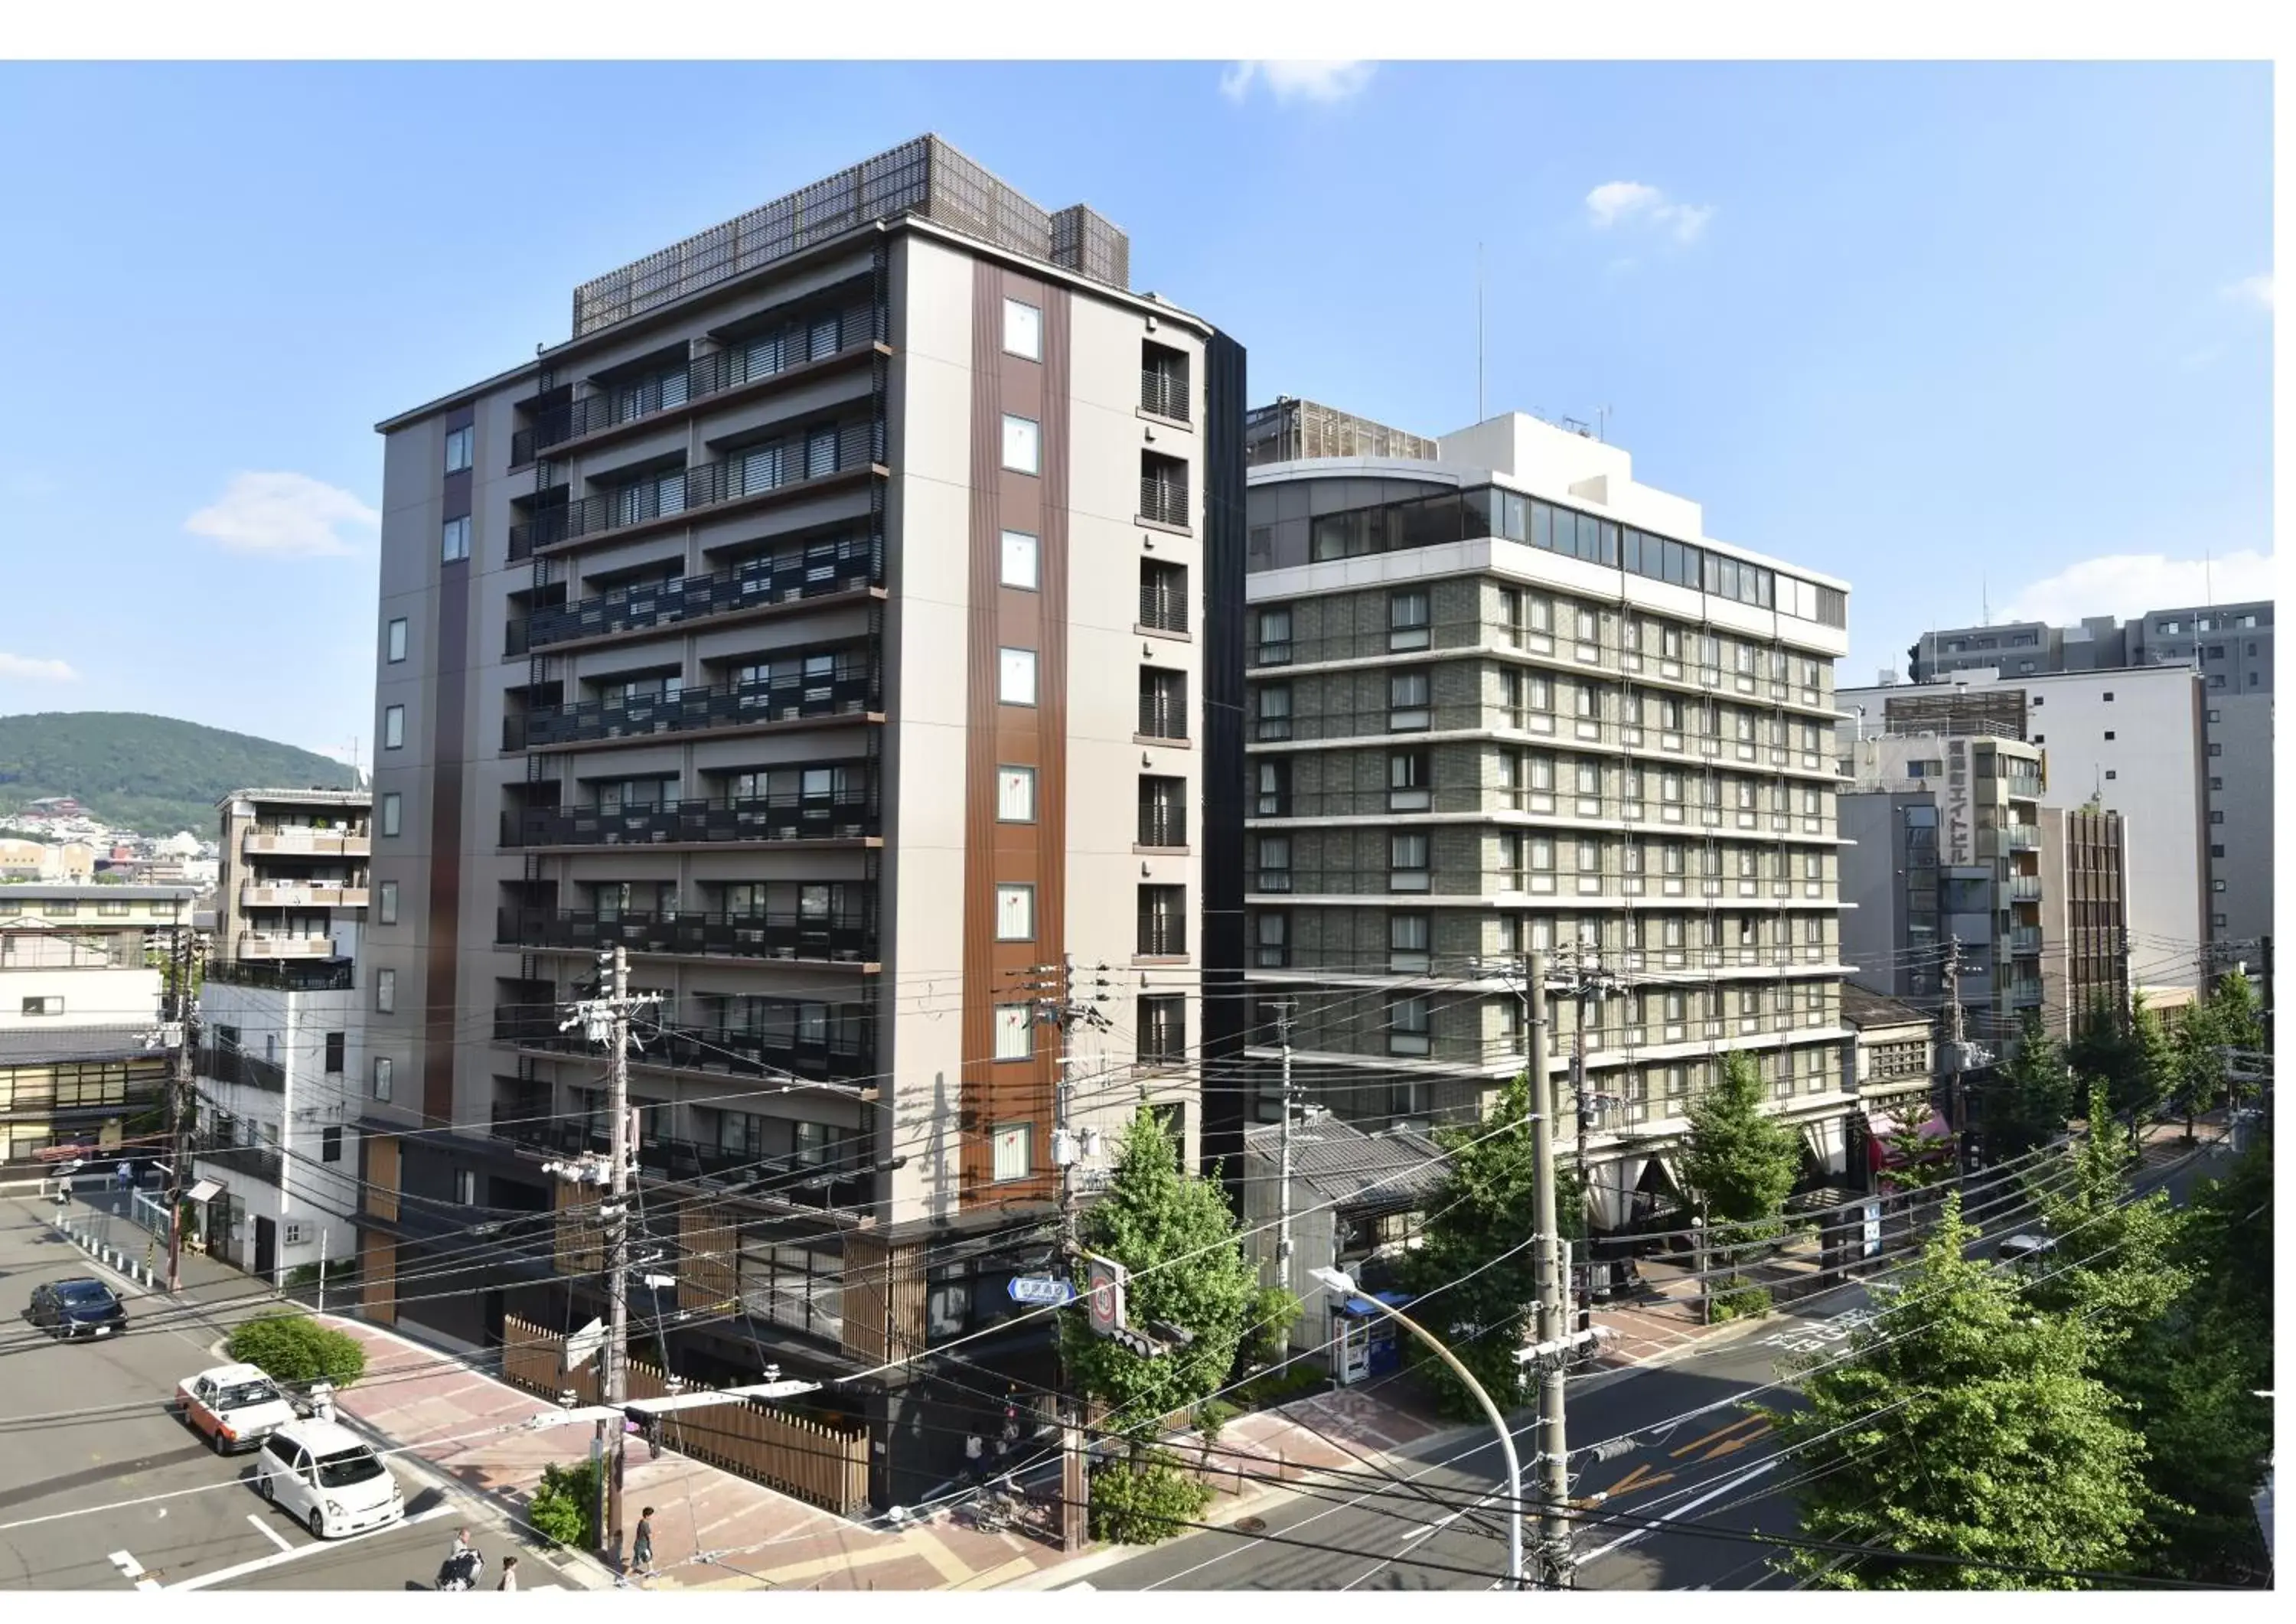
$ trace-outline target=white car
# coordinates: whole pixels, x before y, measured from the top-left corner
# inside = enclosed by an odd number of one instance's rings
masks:
[[[265,1499],[293,1514],[317,1538],[336,1538],[398,1521],[406,1515],[402,1491],[389,1468],[361,1439],[337,1423],[299,1421],[282,1427],[268,1436],[258,1458],[256,1488]]]
[[[264,1371],[249,1364],[218,1366],[178,1382],[174,1406],[196,1432],[206,1438],[219,1454],[258,1448],[266,1438],[297,1417],[292,1405]]]

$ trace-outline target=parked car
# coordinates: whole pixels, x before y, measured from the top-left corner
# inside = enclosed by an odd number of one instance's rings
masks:
[[[37,1288],[24,1314],[29,1322],[57,1337],[76,1340],[123,1335],[128,1324],[124,1304],[108,1285],[94,1278],[76,1278],[45,1284]]]
[[[359,1438],[340,1423],[299,1420],[281,1427],[266,1437],[257,1462],[256,1486],[260,1496],[299,1520],[316,1538],[336,1538],[399,1521],[406,1515],[401,1489],[384,1462]]]
[[[250,1364],[219,1366],[178,1382],[173,1406],[193,1430],[206,1439],[219,1454],[257,1448],[270,1434],[296,1419],[295,1407],[265,1372]]]
[[[2049,1237],[2029,1234],[2019,1234],[2004,1240],[1996,1251],[1998,1262],[2012,1268],[2030,1271],[2042,1266],[2055,1246],[2055,1241]]]

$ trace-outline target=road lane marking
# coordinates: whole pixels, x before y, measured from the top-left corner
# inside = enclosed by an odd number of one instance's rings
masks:
[[[1652,1470],[1647,1464],[1637,1466],[1633,1472],[1597,1497],[1598,1500],[1616,1497],[1628,1493],[1644,1491],[1673,1480],[1676,1474],[1671,1472],[1659,1473],[1645,1480],[1643,1475]]]
[[[249,1513],[246,1518],[258,1531],[276,1545],[281,1551],[292,1551],[298,1547],[271,1526],[263,1513]]]
[[[147,1578],[136,1579],[135,1587],[139,1591],[157,1591],[162,1588],[159,1581]]]
[[[163,1587],[170,1592],[198,1590],[278,1566],[319,1552],[334,1550],[389,1532],[435,1520],[459,1510],[452,1503],[444,1503],[427,1511],[357,1534],[332,1540],[316,1542]]]
[[[1767,1422],[1756,1430],[1720,1444],[1708,1454],[1700,1458],[1700,1464],[1713,1461],[1750,1446],[1773,1431],[1771,1424]]]
[[[1670,1458],[1678,1458],[1751,1426],[1764,1424],[1764,1418],[1759,1415],[1749,1415],[1734,1423],[1718,1429],[1671,1452]]]
[[[126,1549],[110,1554],[108,1560],[121,1570],[124,1577],[132,1580],[141,1577],[145,1571]]]
[[[1654,1521],[1660,1524],[1676,1520],[1774,1469],[1778,1463],[1775,1458],[1753,1467],[1698,1498],[1659,1515]],[[1633,1530],[1588,1554],[1576,1558],[1576,1565],[1587,1566],[1606,1555],[1660,1530],[1657,1526]]]

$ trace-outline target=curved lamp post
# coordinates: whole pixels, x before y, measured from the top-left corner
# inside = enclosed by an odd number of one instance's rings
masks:
[[[1447,1346],[1400,1311],[1372,1296],[1362,1299],[1402,1327],[1438,1356],[1477,1398],[1495,1431],[1505,1464],[1509,1504],[1505,1513],[1508,1549],[1508,1577],[1513,1588],[1521,1589],[1523,1576],[1521,1491],[1519,1460],[1511,1434],[1501,1414],[1481,1384]],[[1360,1296],[1351,1277],[1336,1268],[1320,1267],[1309,1271],[1314,1279],[1343,1300]]]

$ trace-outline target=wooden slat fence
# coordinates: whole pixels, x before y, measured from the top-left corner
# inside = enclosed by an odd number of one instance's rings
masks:
[[[795,1416],[750,1399],[672,1414],[664,1419],[664,1447],[844,1516],[859,1516],[868,1509],[869,1446],[866,1428]],[[578,1406],[598,1403],[601,1375],[595,1357],[570,1373],[564,1364],[565,1336],[512,1316],[504,1316],[503,1372],[505,1381],[554,1401],[570,1389]],[[667,1397],[670,1390],[661,1370],[640,1360],[629,1361],[626,1385],[631,1399]]]

